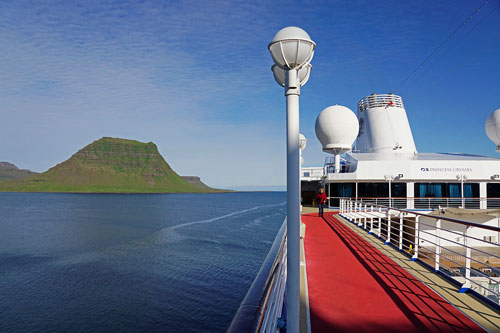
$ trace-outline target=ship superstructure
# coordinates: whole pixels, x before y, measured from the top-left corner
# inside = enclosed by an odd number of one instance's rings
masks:
[[[330,200],[330,206],[338,206],[340,198],[363,198],[367,199],[398,198],[399,203],[405,203],[406,207],[411,209],[418,208],[414,203],[432,203],[426,208],[435,208],[444,198],[452,207],[475,208],[485,209],[500,207],[500,159],[469,154],[455,153],[421,153],[417,150],[402,98],[393,94],[373,94],[359,100],[357,114],[359,125],[359,132],[352,150],[344,155],[327,158],[324,166],[301,170],[304,202],[311,204],[311,193],[320,186],[324,186]],[[340,167],[335,167],[335,159],[340,160]],[[322,177],[311,178],[312,173],[318,176],[321,171]]]

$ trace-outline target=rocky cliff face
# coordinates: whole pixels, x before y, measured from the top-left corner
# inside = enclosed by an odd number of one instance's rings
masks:
[[[200,188],[205,189],[209,189],[211,188],[201,181],[200,177],[196,176],[180,176],[184,179],[190,183]]]
[[[88,145],[76,153],[70,158],[45,172],[19,181],[6,182],[0,183],[0,190],[67,192],[115,192],[148,193],[195,192],[211,192],[218,191],[208,187],[202,188],[187,181],[178,175],[168,164],[159,153],[155,143],[144,143],[132,140],[104,137]]]

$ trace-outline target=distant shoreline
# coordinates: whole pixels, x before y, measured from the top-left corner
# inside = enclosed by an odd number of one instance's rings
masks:
[[[222,190],[223,191],[205,192],[78,192],[70,191],[66,192],[54,191],[0,191],[0,193],[38,193],[61,194],[206,194],[229,193],[235,193],[243,191],[226,190],[228,191]]]

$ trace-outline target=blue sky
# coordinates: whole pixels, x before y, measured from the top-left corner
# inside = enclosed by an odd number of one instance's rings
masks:
[[[285,101],[282,89],[274,81],[269,67],[273,64],[266,46],[277,31],[285,26],[296,25],[306,30],[317,44],[310,81],[301,89],[301,131],[310,139],[304,154],[305,166],[322,165],[325,156],[314,134],[314,122],[320,111],[329,105],[340,104],[355,110],[359,99],[373,92],[382,93],[395,92],[403,97],[418,150],[422,152],[462,152],[496,156],[493,143],[485,136],[484,123],[489,114],[500,107],[500,0],[490,0],[401,87],[396,89],[414,69],[482,4],[485,0],[451,1],[180,1],[0,1],[0,159],[39,172],[65,160],[85,145],[103,136],[118,137],[155,142],[170,165],[181,175],[198,175],[212,186],[269,186],[285,184]]]

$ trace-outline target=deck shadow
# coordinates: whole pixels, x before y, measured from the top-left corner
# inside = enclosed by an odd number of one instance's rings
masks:
[[[443,299],[389,258],[331,214],[325,214],[323,220],[332,232],[337,236],[356,259],[382,289],[402,313],[411,323],[413,331],[443,331],[447,332],[466,331],[483,331],[481,328]],[[345,327],[341,323],[332,321],[317,314],[313,306],[310,307],[311,319],[317,323],[313,326],[345,331],[357,330],[366,328],[372,331],[400,331],[402,327],[393,326],[396,323],[382,323],[370,320],[367,315],[365,322],[358,322],[356,327]]]

